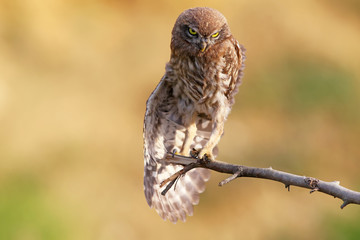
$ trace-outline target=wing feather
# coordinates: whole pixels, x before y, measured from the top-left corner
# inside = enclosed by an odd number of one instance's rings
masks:
[[[152,94],[147,103],[147,107],[144,124],[144,157],[145,161],[144,176],[144,190],[147,202],[149,206],[154,208],[163,219],[167,219],[174,223],[179,220],[186,221],[186,215],[192,216],[193,212],[193,205],[199,204],[199,196],[205,189],[205,183],[210,179],[210,171],[206,169],[193,169],[180,178],[172,189],[171,188],[164,197],[161,193],[165,187],[160,188],[160,183],[178,171],[182,169],[182,166],[170,164],[164,161],[166,153],[175,150],[179,151],[184,140],[186,131],[175,105],[169,94],[169,86],[162,80]],[[198,130],[191,146],[200,149],[205,145],[211,133],[210,121],[206,119],[200,118],[197,123]]]

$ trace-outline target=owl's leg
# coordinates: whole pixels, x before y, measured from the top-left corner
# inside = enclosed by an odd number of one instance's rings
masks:
[[[186,134],[180,154],[181,155],[186,156],[190,156],[190,147],[196,134],[197,129],[196,124],[196,115],[195,112],[192,116],[190,123],[187,128],[186,130]]]
[[[213,153],[212,155],[213,149],[218,143],[223,133],[224,127],[224,120],[215,120],[213,124],[213,128],[212,132],[208,141],[205,145],[200,151],[198,155],[198,156],[200,159],[204,157],[206,154],[207,158],[214,160]]]

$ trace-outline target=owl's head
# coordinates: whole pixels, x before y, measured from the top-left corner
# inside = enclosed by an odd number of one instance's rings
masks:
[[[204,54],[207,50],[220,43],[231,35],[226,19],[220,12],[214,9],[203,7],[199,7],[186,10],[179,15],[172,31],[172,35],[171,46],[172,52],[181,53],[195,56]]]

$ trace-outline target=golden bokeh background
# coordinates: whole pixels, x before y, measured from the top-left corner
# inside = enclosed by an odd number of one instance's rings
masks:
[[[309,194],[307,190],[294,187],[288,193],[280,183],[255,179],[239,179],[221,188],[216,185],[225,175],[213,173],[194,215],[184,223],[164,222],[146,203],[143,192],[142,124],[146,100],[162,76],[170,54],[170,33],[178,14],[185,9],[196,6],[208,6],[218,9],[226,16],[234,35],[247,49],[245,77],[232,112],[225,126],[225,134],[220,144],[219,160],[258,167],[270,167],[298,174],[317,177],[326,181],[338,180],[346,187],[360,191],[360,1],[310,0],[297,1],[275,0],[172,1],[60,0],[0,0],[0,239],[32,240],[43,239],[101,239],[360,239],[360,207],[352,204],[340,211],[341,201],[320,193]]]

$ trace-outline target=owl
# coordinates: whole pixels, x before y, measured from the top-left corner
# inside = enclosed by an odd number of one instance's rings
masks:
[[[192,149],[196,150],[199,158],[215,159],[217,155],[217,145],[224,131],[224,124],[234,102],[234,97],[238,90],[243,72],[245,56],[245,50],[231,34],[227,21],[223,15],[215,9],[198,7],[186,10],[179,15],[172,30],[171,46],[171,57],[165,68],[165,73],[158,85],[147,100],[143,134],[144,140],[144,189],[146,200],[149,206],[154,208],[161,217],[175,223],[179,220],[185,221],[187,215],[191,216],[193,212],[193,205],[199,204],[199,196],[205,189],[205,184],[210,178],[209,169],[197,168],[191,170],[179,178],[175,186],[163,196],[161,192],[166,188],[160,184],[183,167],[169,163],[166,159],[167,153],[174,153],[185,156],[189,156]]]

